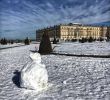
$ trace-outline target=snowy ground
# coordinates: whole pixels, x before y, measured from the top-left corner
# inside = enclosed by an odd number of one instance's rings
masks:
[[[74,42],[72,43],[63,43],[58,45],[54,50],[55,52],[60,53],[70,54],[85,55],[110,55],[110,42],[104,42],[106,41],[102,42],[97,42],[87,43],[89,42],[83,43]]]
[[[10,48],[11,47],[24,46],[26,44],[22,43],[17,43],[9,44],[9,43],[5,45],[1,45],[0,43],[0,49]],[[33,41],[32,40],[31,44],[37,44],[35,43],[39,44],[39,42]]]
[[[24,88],[18,88],[13,81],[14,74],[15,70],[16,70],[20,71],[23,66],[28,62],[30,62],[29,55],[30,51],[28,50],[35,50],[35,45],[37,49],[38,48],[38,44],[31,44],[31,45],[14,48],[6,49],[0,51],[0,100],[110,100],[110,58],[101,58],[73,57],[50,55],[43,55],[42,57],[42,61],[46,66],[48,71],[49,77],[49,81],[50,85],[49,85],[48,89],[40,93],[36,93],[36,91],[32,90],[22,89]]]
[[[0,43],[0,49],[7,48],[11,47],[20,46],[24,45],[24,43],[16,43],[12,44],[2,45]]]

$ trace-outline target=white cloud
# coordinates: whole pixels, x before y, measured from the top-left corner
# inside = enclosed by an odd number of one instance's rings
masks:
[[[14,8],[18,9],[16,11],[13,7],[13,10],[10,6],[10,9],[6,9],[6,8],[2,10],[1,14],[2,24],[2,31],[6,30],[12,30],[14,31],[9,31],[9,33],[13,33],[13,32],[18,34],[19,32],[22,34],[30,32],[35,32],[36,29],[45,27],[56,24],[63,23],[75,22],[84,23],[95,23],[99,22],[110,21],[110,16],[109,18],[110,12],[110,11],[102,12],[108,9],[110,9],[110,4],[106,2],[105,1],[107,0],[103,0],[97,4],[91,5],[89,7],[85,7],[87,6],[87,2],[84,2],[82,5],[78,6],[80,5],[67,6],[63,7],[65,6],[62,4],[61,5],[56,7],[54,4],[55,3],[50,3],[49,1],[45,3],[40,4],[38,3],[35,4],[26,0],[24,0],[16,7]],[[17,0],[15,1],[18,3],[19,0]],[[22,9],[19,7],[23,7]]]

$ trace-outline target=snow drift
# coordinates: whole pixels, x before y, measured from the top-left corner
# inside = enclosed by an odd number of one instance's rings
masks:
[[[34,89],[38,91],[40,91],[46,88],[48,84],[48,74],[44,64],[41,64],[41,57],[39,53],[32,53],[31,52],[30,57],[32,60],[32,62],[31,63],[27,63],[26,66],[23,67],[21,71],[21,79],[20,83],[21,87],[23,87],[29,89]]]

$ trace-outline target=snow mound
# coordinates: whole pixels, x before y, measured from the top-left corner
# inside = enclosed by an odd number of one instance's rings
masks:
[[[28,63],[22,68],[21,73],[21,79],[20,83],[21,87],[23,87],[29,89],[34,89],[38,91],[42,91],[42,90],[47,88],[48,82],[48,74],[44,64],[41,64],[41,57],[39,53],[32,53],[31,52],[30,57],[32,60],[32,62],[30,63]]]

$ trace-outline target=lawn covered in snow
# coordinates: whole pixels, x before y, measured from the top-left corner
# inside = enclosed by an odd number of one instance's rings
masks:
[[[101,42],[97,41],[98,42],[87,43],[89,42],[82,43],[76,42],[72,42],[68,43],[70,42],[64,43],[62,43],[57,46],[54,48],[54,52],[59,53],[69,54],[84,55],[110,55],[110,42],[104,42],[106,41]]]
[[[0,43],[0,49],[2,49],[12,47],[19,46],[23,46],[25,44],[23,43],[13,43],[13,44],[1,45]]]
[[[0,51],[0,100],[110,100],[110,58],[94,58],[82,57],[78,57],[55,55],[42,55],[42,63],[45,64],[49,75],[49,85],[48,89],[39,93],[38,93],[34,90],[29,90],[17,87],[13,80],[15,70],[16,70],[20,71],[22,68],[26,63],[31,61],[29,57],[30,50],[35,50],[35,46],[37,48],[39,44],[32,44],[30,45],[14,48],[5,49]],[[68,43],[70,44],[65,46],[73,47],[75,44]],[[106,43],[106,46],[102,45],[102,43],[101,46],[105,47],[110,45]],[[93,43],[91,43],[90,46],[93,46]],[[63,47],[63,44],[59,45]],[[84,44],[78,44],[82,46]],[[70,49],[68,47],[68,53]],[[59,50],[63,50],[65,49],[61,49]],[[64,45],[67,44],[66,42]],[[100,46],[99,42],[97,45],[99,44]],[[65,50],[67,50],[66,47]],[[89,48],[89,43],[88,46]]]

